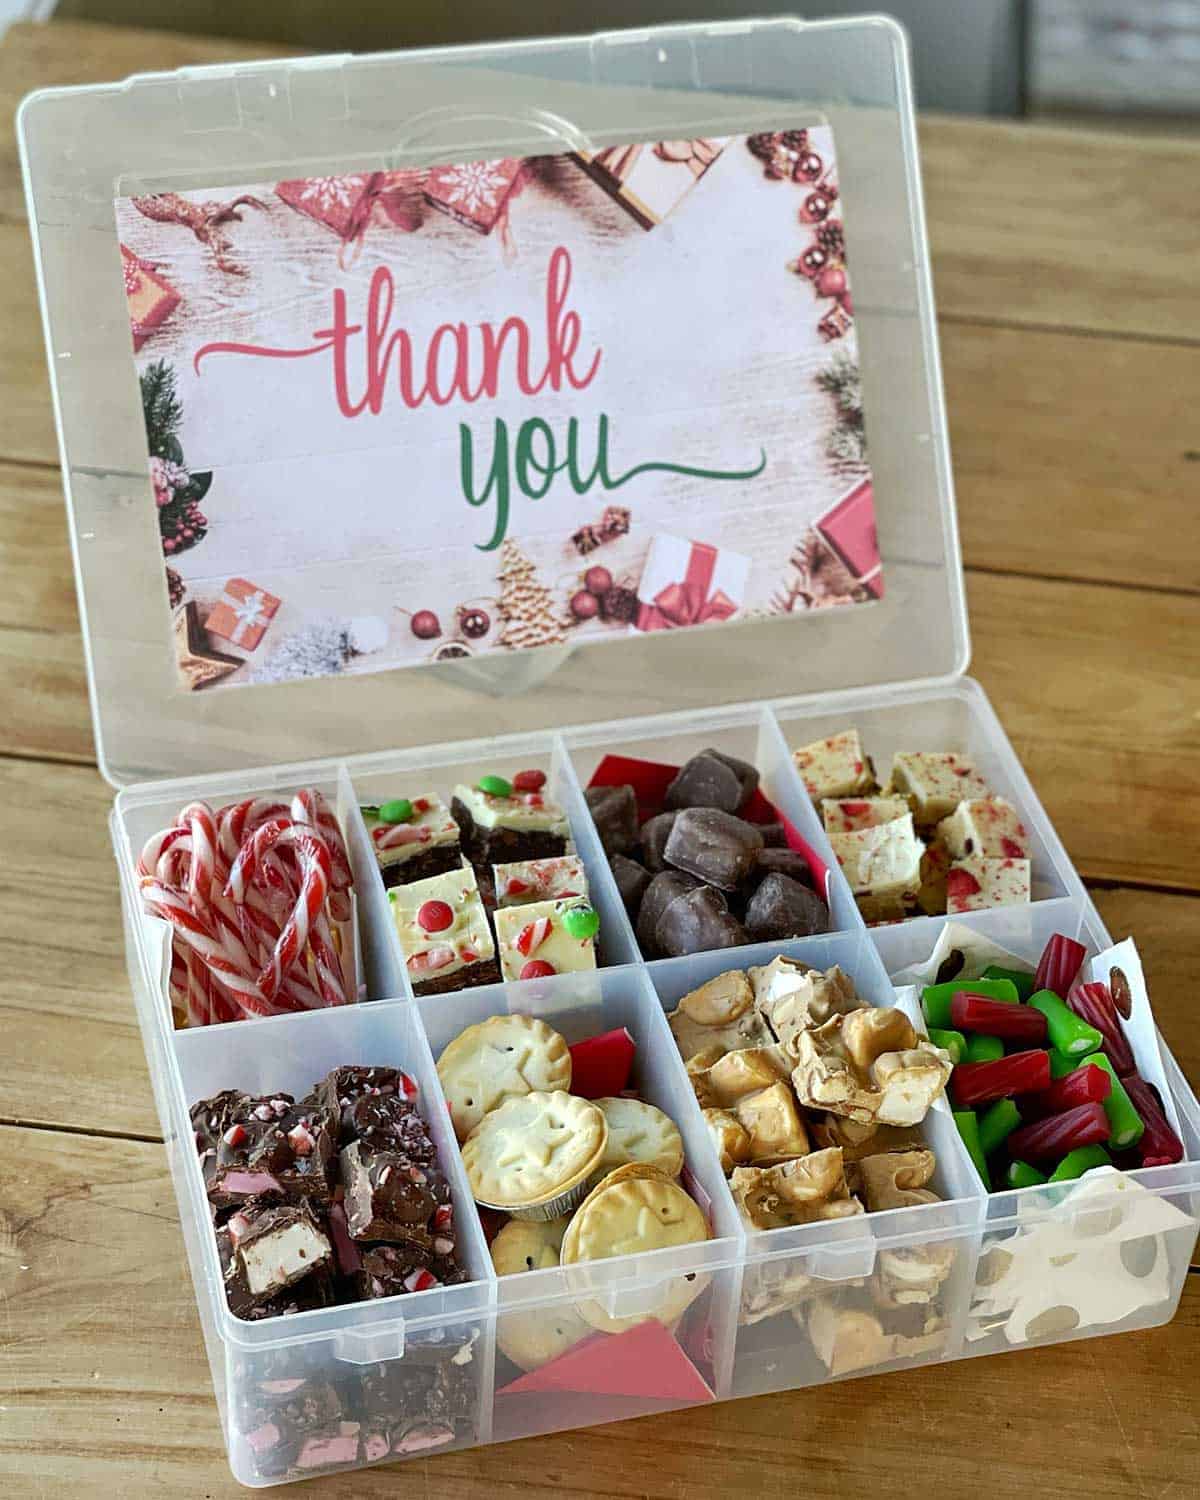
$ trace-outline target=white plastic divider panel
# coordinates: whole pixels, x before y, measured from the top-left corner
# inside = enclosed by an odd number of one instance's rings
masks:
[[[637,1045],[631,1085],[637,1097],[660,1107],[679,1127],[685,1148],[684,1184],[710,1219],[710,1241],[500,1277],[493,1437],[502,1440],[701,1403],[727,1394],[741,1236],[720,1168],[656,996],[642,968],[626,967],[426,997],[416,1005],[435,1057],[467,1027],[495,1015],[518,1013],[541,1018],[571,1044],[624,1026]]]
[[[807,1225],[759,1231],[749,1228],[738,1294],[738,1325],[730,1394],[740,1396],[823,1382],[840,1376],[955,1357],[960,1350],[985,1208],[978,1182],[944,1099],[932,1106],[921,1126],[906,1131],[884,1127],[856,1155],[921,1143],[932,1151],[937,1165],[929,1187],[942,1201],[885,1212],[824,1219]],[[726,951],[657,962],[648,967],[665,1013],[671,1011],[686,993],[730,968],[766,964],[780,952],[824,971],[836,965],[851,977],[864,1003],[888,1007],[896,1002],[869,936],[862,930],[737,950],[735,966]]]
[[[874,762],[882,784],[887,780],[892,757],[897,751],[957,751],[970,755],[996,794],[1012,802],[1030,835],[1032,897],[1035,902],[1068,894],[1082,895],[1082,885],[981,687],[966,677],[947,687],[885,692],[858,691],[812,700],[797,699],[772,705],[789,750],[852,727],[859,730],[864,749]]]
[[[568,767],[562,742],[556,735],[542,734],[383,755],[348,762],[345,791],[352,805],[349,818],[355,879],[363,893],[365,944],[376,990],[397,995],[413,994],[383,881],[357,806],[375,804],[397,797],[413,798],[433,790],[449,805],[455,787],[461,783],[472,785],[489,772],[510,779],[520,770],[537,769],[547,773],[547,794],[565,809],[576,850],[585,865],[591,899],[601,919],[596,958],[601,967],[636,961],[637,951],[632,931],[580,791]]]
[[[693,715],[673,715],[592,726],[563,733],[577,780],[585,789],[604,757],[609,754],[676,767],[708,747],[752,763],[759,771],[761,792],[817,851],[830,867],[829,894],[831,929],[858,931],[863,925],[846,882],[823,837],[818,820],[768,708],[745,706],[704,716],[700,724]],[[730,950],[732,961],[736,963],[736,950]]]
[[[489,1440],[495,1277],[440,1093],[433,1062],[410,1003],[382,1002],[188,1030],[175,1036],[177,1124],[172,1169],[181,1190],[181,1209],[208,1347],[223,1354],[223,1420],[234,1474],[243,1484],[264,1485],[283,1478],[270,1436],[271,1414],[283,1401],[311,1395],[330,1415],[355,1427],[343,1437],[362,1439],[371,1460],[390,1460],[433,1447],[468,1446]],[[188,1118],[188,1107],[225,1089],[303,1097],[334,1068],[345,1065],[398,1067],[417,1081],[417,1106],[426,1120],[452,1192],[454,1236],[469,1282],[393,1297],[355,1302],[250,1323],[234,1316],[227,1305],[205,1190]],[[316,1452],[313,1472],[338,1459]]]

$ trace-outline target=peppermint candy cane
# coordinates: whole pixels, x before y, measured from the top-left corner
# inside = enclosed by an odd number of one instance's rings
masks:
[[[153,834],[143,846],[138,858],[137,870],[140,877],[154,874],[167,853],[178,840],[188,837],[188,830],[179,826],[172,826]]]
[[[323,914],[331,877],[331,860],[328,848],[321,837],[307,825],[291,825],[279,834],[278,842],[294,849],[302,871],[299,896],[275,946],[271,959],[258,976],[258,984],[269,1001],[278,994],[284,979],[306,947],[314,924]]]
[[[216,876],[217,854],[217,824],[212,808],[202,801],[196,801],[183,808],[177,818],[177,824],[188,829],[190,837],[191,855],[187,880],[187,892],[195,908],[199,909],[209,904]]]
[[[325,1005],[330,1006],[347,1004],[346,984],[340,957],[330,929],[328,917],[323,909],[317,915],[312,925],[309,942],[317,984]]]
[[[324,795],[316,788],[305,788],[298,791],[292,799],[291,811],[294,821],[310,824],[319,830],[330,851],[332,866],[330,914],[335,921],[349,921],[351,908],[348,894],[352,886],[352,875],[348,851],[337,819]]]
[[[235,861],[246,837],[262,823],[276,817],[287,816],[289,810],[286,804],[272,801],[266,798],[257,798],[226,806],[218,816],[218,846],[225,863],[231,866]]]

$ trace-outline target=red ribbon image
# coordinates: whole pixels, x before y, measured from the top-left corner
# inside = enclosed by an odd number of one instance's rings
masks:
[[[684,580],[665,585],[651,602],[640,601],[636,624],[638,629],[645,632],[661,629],[683,628],[704,623],[728,620],[736,613],[737,605],[721,590],[710,593],[718,553],[716,547],[692,541]]]

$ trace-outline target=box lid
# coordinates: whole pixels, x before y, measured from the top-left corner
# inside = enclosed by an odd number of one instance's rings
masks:
[[[101,768],[112,783],[203,772],[677,708],[954,677],[966,669],[969,648],[905,38],[888,18],[806,22],[784,18],[361,57],[335,56],[134,76],[122,84],[41,91],[23,102],[19,124]],[[119,278],[113,200],[129,195],[311,177],[323,171],[379,170],[573,151],[580,162],[611,143],[737,136],[809,123],[830,128],[837,143],[838,187],[847,230],[866,431],[885,593],[862,607],[774,614],[728,627],[660,630],[391,670],[198,693],[182,691],[173,655],[137,377],[129,352],[130,316]],[[704,302],[696,306],[697,350],[703,350]],[[331,497],[342,514],[357,503],[352,492]]]

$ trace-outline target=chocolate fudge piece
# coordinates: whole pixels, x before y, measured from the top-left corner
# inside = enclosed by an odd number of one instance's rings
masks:
[[[763,845],[761,835],[754,826],[717,808],[688,808],[679,813],[667,842],[664,856],[669,864],[722,889],[733,890],[749,874]]]
[[[345,1208],[350,1236],[356,1240],[399,1240],[427,1246],[433,1241],[428,1225],[439,1202],[431,1188],[430,1173],[410,1162],[399,1152],[371,1149],[355,1141],[341,1151],[340,1164],[345,1193]]]
[[[282,1192],[281,1184],[266,1167],[251,1165],[251,1160],[260,1150],[265,1137],[287,1118],[294,1107],[292,1095],[280,1094],[259,1098],[230,1089],[192,1106],[190,1115],[209,1202],[219,1211],[253,1196]]]
[[[699,885],[678,896],[665,907],[655,926],[655,948],[666,955],[673,957],[742,945],[748,941],[745,929],[729,910],[723,894],[713,886]]]
[[[463,850],[472,865],[491,866],[565,855],[570,831],[565,812],[538,787],[525,790],[519,783],[542,773],[522,773],[512,784],[500,777],[485,776],[475,785],[458,784],[452,794],[451,813],[459,828]]]
[[[386,888],[423,879],[458,868],[461,862],[460,831],[448,808],[435,793],[430,792],[414,798],[394,798],[379,805],[361,806],[361,811]]]
[[[364,1367],[359,1390],[359,1406],[364,1427],[374,1433],[386,1432],[392,1454],[407,1454],[473,1437],[478,1391],[473,1365],[472,1341],[456,1342],[438,1345],[410,1343],[402,1360]]]
[[[757,769],[749,763],[710,748],[692,757],[680,770],[667,789],[664,803],[669,810],[700,807],[715,808],[731,814],[739,811],[757,789],[759,778]]]
[[[643,897],[652,880],[651,873],[644,866],[622,854],[616,854],[610,857],[609,863],[616,885],[629,916],[636,920]]]
[[[252,1399],[242,1416],[242,1437],[252,1454],[256,1470],[263,1478],[278,1478],[289,1474],[302,1475],[323,1468],[344,1466],[359,1462],[359,1424],[334,1386],[328,1382],[295,1376],[257,1382]]]
[[[745,927],[752,941],[773,941],[828,932],[830,919],[827,906],[812,890],[784,874],[775,872],[767,875],[762,881],[748,903],[745,916]]]
[[[338,1121],[338,1146],[344,1145],[357,1138],[352,1122],[352,1108],[359,1099],[393,1096],[412,1101],[417,1095],[417,1084],[403,1071],[387,1067],[342,1066],[331,1071],[318,1087],[325,1106]]]
[[[645,956],[657,956],[656,928],[660,917],[670,903],[685,892],[696,887],[701,883],[696,877],[677,870],[666,870],[655,876],[645,891],[638,915],[636,931],[638,942]]]
[[[589,787],[584,794],[605,855],[628,854],[639,842],[639,813],[636,793],[632,785]]]
[[[230,1222],[216,1230],[216,1240],[227,1302],[233,1315],[245,1321],[257,1321],[270,1317],[282,1316],[332,1305],[335,1299],[335,1288],[329,1260],[318,1260],[308,1272],[273,1295],[263,1296],[252,1291],[238,1249],[240,1242],[238,1234],[244,1224],[252,1224],[267,1210],[280,1206],[269,1199],[252,1199],[239,1206]]]
[[[314,1093],[291,1107],[283,1117],[267,1122],[248,1155],[248,1167],[252,1174],[265,1173],[274,1179],[283,1195],[293,1201],[308,1199],[327,1205],[331,1195],[333,1159],[336,1153],[337,1115],[329,1110],[319,1094]]]
[[[436,1160],[436,1153],[423,1120],[410,1102],[394,1095],[363,1096],[351,1104],[348,1113],[348,1128],[351,1132],[350,1140],[362,1142],[369,1150],[403,1151],[417,1165],[428,1165]]]
[[[332,1245],[308,1204],[271,1204],[259,1202],[242,1205],[226,1226],[241,1275],[252,1298],[259,1300],[274,1298],[318,1268],[331,1266],[333,1258]]]
[[[427,1248],[414,1244],[383,1244],[363,1249],[356,1284],[359,1295],[365,1300],[427,1290],[440,1285],[454,1285],[467,1280],[467,1274],[454,1258],[455,1243],[452,1237],[438,1235]]]
[[[643,824],[640,832],[643,860],[647,869],[655,874],[668,867],[664,856],[666,845],[678,815],[678,811],[668,811],[653,816]]]

